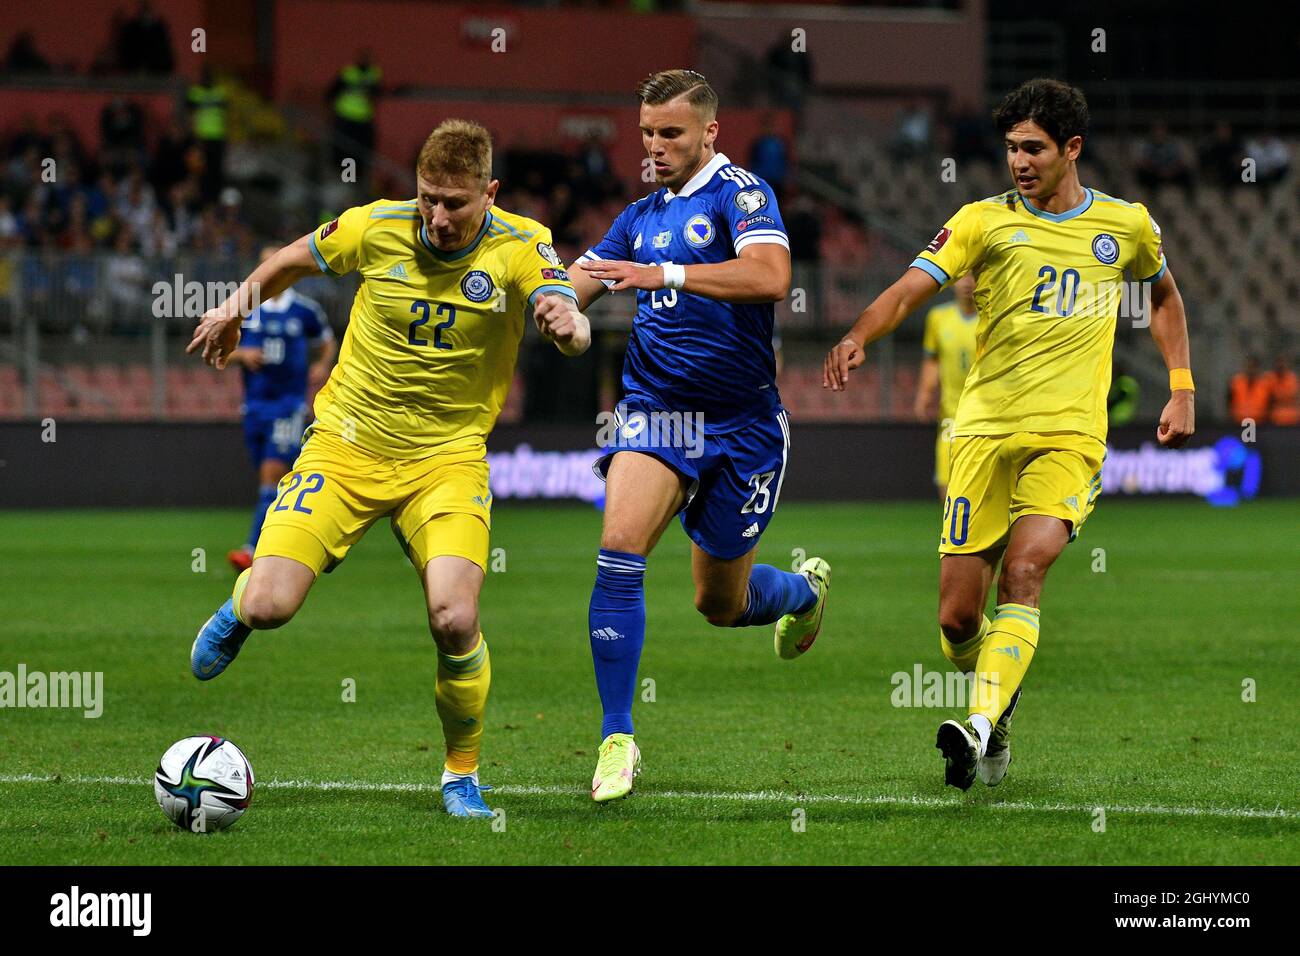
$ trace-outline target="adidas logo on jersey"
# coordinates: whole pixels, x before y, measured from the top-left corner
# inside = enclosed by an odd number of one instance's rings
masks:
[[[746,538],[751,538],[758,534],[760,529],[756,522],[752,524],[742,532],[742,536]]]
[[[409,277],[405,269],[403,264],[399,262],[390,268],[387,272],[388,276],[400,279],[408,279]]]
[[[1079,506],[1077,496],[1070,496],[1069,498],[1065,499],[1063,503],[1069,506],[1077,512],[1079,510]]]
[[[606,627],[596,629],[591,632],[591,636],[599,640],[609,641],[623,639],[625,636],[611,627]]]
[[[1007,240],[1011,243],[1030,243],[1030,239],[1023,229],[1020,229]]]

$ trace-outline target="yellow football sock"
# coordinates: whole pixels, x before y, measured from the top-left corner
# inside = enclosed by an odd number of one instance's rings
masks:
[[[251,567],[242,571],[237,578],[234,587],[232,597],[232,606],[234,615],[239,621],[247,626],[247,622],[243,619],[241,611],[241,603],[243,594],[249,578],[251,574]]]
[[[486,642],[480,633],[478,644],[468,653],[456,657],[439,652],[435,693],[437,710],[443,726],[446,749],[446,769],[458,774],[471,774],[478,768],[483,719],[490,685],[490,659]]]
[[[1006,710],[1011,698],[1020,686],[1035,652],[1039,633],[1039,609],[1020,604],[1006,603],[997,606],[977,662],[975,694],[971,704],[970,715],[982,714],[994,725]]]
[[[943,654],[953,665],[957,669],[967,674],[974,670],[979,657],[980,652],[989,630],[990,622],[986,615],[982,615],[982,621],[980,629],[976,636],[960,643],[951,643],[941,630],[941,649]]]

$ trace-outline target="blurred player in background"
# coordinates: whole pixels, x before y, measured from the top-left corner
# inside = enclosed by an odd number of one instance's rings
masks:
[[[334,337],[323,309],[314,301],[290,288],[258,307],[241,325],[240,345],[230,354],[228,362],[243,366],[244,400],[242,410],[245,441],[258,476],[259,493],[247,544],[228,553],[228,560],[237,572],[250,568],[266,512],[276,497],[277,486],[300,449],[308,411],[306,402],[308,387],[317,388],[324,383],[336,353]],[[268,246],[263,248],[258,262],[265,263],[279,248]],[[317,357],[309,364],[309,348],[316,349]]]
[[[780,658],[795,658],[809,648],[819,632],[829,586],[830,566],[818,557],[806,560],[797,574],[754,563],[756,545],[777,506],[789,448],[789,424],[776,387],[773,348],[774,304],[787,295],[791,274],[789,244],[770,186],[715,151],[717,96],[702,75],[685,69],[651,75],[639,88],[641,133],[660,190],[626,207],[599,243],[580,257],[573,275],[581,309],[609,290],[636,289],[637,311],[625,361],[618,442],[596,465],[606,484],[606,508],[587,626],[604,715],[592,796],[598,803],[628,795],[641,763],[630,714],[647,621],[643,583],[647,557],[675,514],[691,539],[696,608],[716,627],[776,624],[775,647]],[[665,412],[688,425],[702,420],[702,435],[692,427],[647,437]]]
[[[1159,228],[1144,207],[1080,186],[1076,166],[1087,128],[1089,109],[1081,92],[1059,81],[1032,80],[1007,95],[994,114],[1015,189],[963,207],[950,219],[900,279],[873,302],[825,359],[824,386],[839,391],[864,358],[865,345],[885,335],[956,276],[974,272],[980,312],[976,355],[960,399],[953,428],[950,484],[941,529],[940,623],[942,652],[959,670],[976,673],[975,698],[967,721],[944,721],[935,744],[945,756],[945,782],[966,790],[978,776],[990,787],[1001,782],[1010,759],[1008,734],[1022,681],[1038,644],[1041,590],[1048,569],[1090,514],[1099,491],[1107,430],[1106,401],[1123,272],[1151,284],[1150,330],[1169,370],[1171,394],[1156,431],[1161,446],[1180,447],[1194,431],[1193,389],[1184,306],[1163,254]],[[995,619],[985,617],[987,594],[1001,559]]]
[[[975,353],[977,312],[974,296],[975,278],[968,273],[953,284],[955,300],[932,308],[927,314],[923,340],[924,356],[914,410],[916,417],[923,420],[932,420],[931,406],[937,389],[939,397],[939,421],[935,458],[935,480],[940,501],[945,500],[948,481],[953,420],[962,388]]]
[[[294,617],[320,573],[334,569],[375,521],[386,516],[421,578],[438,658],[435,698],[447,745],[442,787],[445,809],[455,816],[492,816],[481,795],[477,769],[490,674],[489,652],[479,628],[478,601],[488,555],[491,499],[485,444],[510,387],[527,314],[565,355],[580,355],[590,344],[590,323],[577,311],[575,294],[541,223],[494,207],[499,182],[491,178],[491,139],[478,124],[448,119],[428,136],[416,164],[417,199],[358,206],[271,256],[227,301],[203,316],[187,351],[201,348],[204,361],[223,368],[239,341],[241,316],[247,314],[254,289],[274,298],[305,275],[362,273],[338,364],[315,401],[315,420],[266,520],[251,569],[240,574],[231,596],[203,626],[193,644],[190,667],[199,680],[213,679],[232,662],[252,630],[278,628]]]

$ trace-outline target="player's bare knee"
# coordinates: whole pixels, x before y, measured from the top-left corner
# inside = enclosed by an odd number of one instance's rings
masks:
[[[455,655],[468,651],[478,633],[478,620],[477,609],[472,601],[441,601],[429,605],[429,624],[431,633],[440,651]]]
[[[241,617],[249,627],[258,630],[274,629],[283,626],[292,618],[297,608],[271,585],[254,581],[250,581],[243,594],[240,603]]]
[[[983,617],[982,610],[977,607],[961,605],[955,602],[941,604],[939,615],[939,624],[944,637],[953,643],[960,643],[975,637],[979,632]]]
[[[705,617],[709,624],[716,627],[730,627],[734,626],[743,613],[743,607],[738,606],[736,602],[726,597],[703,591],[697,591],[695,598],[695,606],[698,612]]]
[[[607,529],[602,535],[600,546],[603,550],[645,556],[648,550],[641,534],[615,529]]]

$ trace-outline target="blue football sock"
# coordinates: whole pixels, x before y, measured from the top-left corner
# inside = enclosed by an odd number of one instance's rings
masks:
[[[259,490],[259,498],[254,510],[253,517],[248,543],[249,552],[255,551],[262,528],[266,513],[276,498],[277,490],[277,485],[262,485]]]
[[[644,640],[646,616],[643,583],[646,561],[642,555],[602,549],[599,553],[596,579],[591,598],[589,613],[589,632],[597,685],[603,708],[602,739],[612,733],[633,734],[631,710],[636,687],[637,670]]]
[[[733,626],[745,626],[769,624],[778,620],[787,613],[802,613],[812,608],[817,599],[817,594],[802,574],[783,571],[769,565],[756,565],[752,568],[747,588],[748,594],[748,605],[746,611]]]

